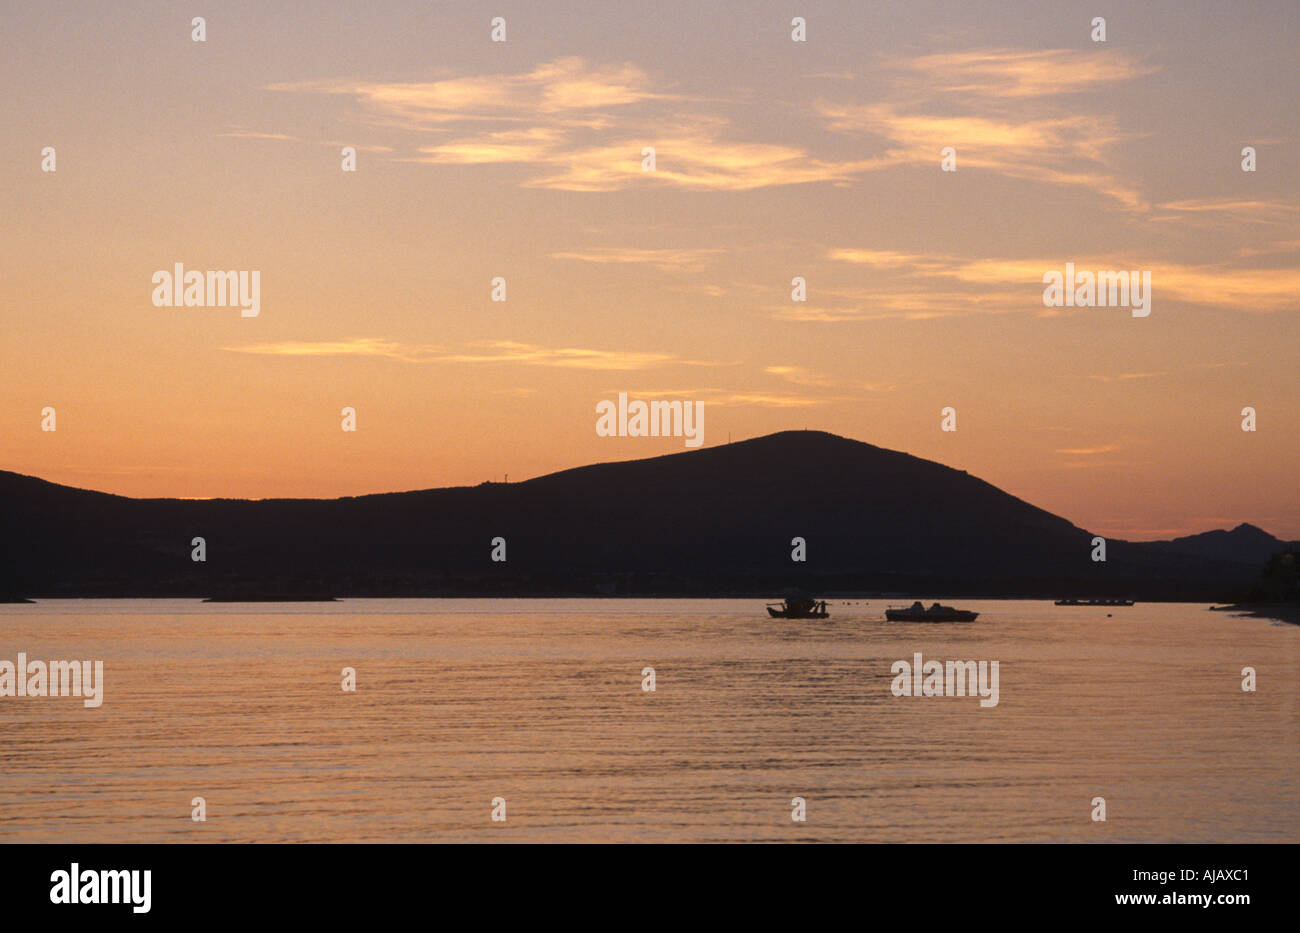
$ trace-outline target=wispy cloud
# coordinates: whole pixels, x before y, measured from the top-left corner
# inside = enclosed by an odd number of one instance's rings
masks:
[[[1152,219],[1159,222],[1176,221],[1180,223],[1215,223],[1234,227],[1242,223],[1275,224],[1295,223],[1300,217],[1300,204],[1271,200],[1223,198],[1204,198],[1183,200],[1163,203],[1158,206],[1158,211]]]
[[[528,182],[529,187],[591,192],[614,191],[636,184],[664,185],[696,190],[739,191],[816,182],[843,182],[874,163],[867,161],[839,162],[814,158],[802,147],[724,139],[720,125],[670,128],[594,147],[580,148],[549,160],[555,170]],[[656,150],[656,168],[653,172],[642,171],[641,148],[648,145]]]
[[[256,131],[240,130],[233,130],[217,134],[218,137],[283,141],[298,141],[297,137],[280,133],[269,133]]]
[[[835,397],[821,397],[810,395],[796,395],[768,392],[760,390],[732,390],[716,388],[675,388],[671,389],[657,388],[631,391],[621,388],[610,388],[608,392],[628,391],[629,396],[641,398],[682,398],[702,401],[711,406],[728,407],[732,406],[787,409],[816,407],[843,400]]]
[[[814,183],[848,184],[865,173],[917,162],[934,163],[944,145],[958,148],[960,164],[1052,184],[1089,187],[1134,208],[1145,207],[1142,197],[1107,168],[1107,152],[1123,137],[1110,114],[1080,111],[1062,115],[1057,96],[1096,90],[1151,73],[1153,69],[1121,51],[986,49],[884,60],[885,88],[867,100],[818,101],[815,109],[834,132],[883,137],[886,149],[854,160],[828,156],[789,142],[743,138],[719,102],[674,92],[670,84],[631,63],[600,63],[570,55],[518,73],[448,76],[421,82],[334,80],[272,84],[268,88],[278,92],[327,94],[352,100],[365,118],[385,127],[443,136],[395,159],[437,165],[515,165],[523,171],[521,186],[567,191],[606,192],[647,185],[716,191],[739,191]],[[642,149],[656,149],[656,170],[642,171]],[[853,91],[853,75],[834,75]]]
[[[667,353],[565,347],[555,348],[513,341],[473,341],[463,350],[450,352],[433,345],[411,344],[377,338],[357,338],[343,341],[290,341],[221,348],[226,351],[259,355],[302,357],[383,357],[409,362],[425,363],[435,361],[478,364],[521,364],[576,369],[633,371],[669,365],[690,366],[713,366],[711,362],[683,359]]]
[[[642,249],[611,247],[593,248],[552,253],[552,258],[573,260],[601,264],[648,264],[665,271],[693,271],[708,265],[723,251],[718,249]]]
[[[751,385],[738,388],[704,387],[641,390],[630,394],[646,398],[685,398],[707,402],[709,406],[790,409],[811,408],[846,402],[858,403],[897,388],[893,383],[874,383],[823,374],[800,366],[774,365],[763,368],[763,374],[795,387],[798,391],[782,391],[780,386],[775,390],[759,385]]]
[[[353,97],[377,112],[411,121],[436,123],[457,122],[475,118],[518,119],[527,114],[562,114],[625,106],[647,100],[672,98],[653,86],[649,76],[631,64],[597,65],[578,57],[567,57],[544,63],[525,73],[452,77],[424,82],[315,81],[271,84],[268,89],[278,91],[323,93]]]
[[[960,310],[918,310],[917,306],[927,301],[929,296],[919,295],[912,299],[891,295],[882,295],[878,304],[871,306],[823,306],[795,303],[767,308],[771,317],[776,320],[807,322],[838,322],[901,319],[916,321],[955,316],[973,312],[969,306]],[[954,301],[953,308],[961,307],[960,303]],[[888,307],[901,304],[906,307]]]
[[[1035,98],[1094,91],[1102,87],[1154,73],[1157,69],[1120,50],[1098,50],[992,48],[939,53],[895,59],[891,63],[897,71],[906,72],[920,80],[924,89],[944,93],[1005,100]]]
[[[785,365],[769,366],[764,369],[765,373],[778,377],[796,385],[821,389],[850,389],[875,393],[891,391],[896,388],[895,384],[887,382],[871,382],[844,378],[816,372],[799,366]]]
[[[927,263],[904,267],[904,271],[881,269],[888,274],[874,276],[872,286],[862,287],[820,286],[816,294],[825,304],[787,302],[766,307],[774,319],[797,321],[860,321],[894,319],[917,321],[980,314],[1022,313],[1026,311],[1026,290],[1020,281],[994,282],[968,285],[939,276],[946,267]]]
[[[1059,257],[966,259],[940,254],[918,254],[871,249],[833,248],[826,253],[830,259],[872,267],[875,271],[893,274],[881,284],[879,300],[886,303],[892,290],[916,289],[905,301],[933,302],[939,292],[915,288],[919,283],[945,279],[969,287],[969,294],[951,293],[940,301],[955,313],[1021,310],[1041,313],[1042,273],[1062,268],[1065,260]],[[1158,302],[1173,301],[1228,310],[1274,312],[1296,308],[1300,289],[1300,268],[1248,268],[1229,261],[1201,264],[1177,263],[1136,256],[1073,256],[1071,260],[1079,270],[1142,270],[1151,272],[1152,288]],[[853,309],[865,315],[874,311],[875,296]],[[829,311],[824,318],[813,315],[803,319],[834,319]]]
[[[527,163],[539,166],[539,172],[521,183],[526,187],[585,192],[611,192],[638,185],[656,185],[698,190],[739,191],[816,182],[844,182],[875,163],[868,161],[837,161],[814,158],[802,147],[765,143],[727,140],[719,120],[686,125],[652,124],[636,135],[625,134],[596,145],[580,145],[570,132],[561,128],[534,127],[527,130],[488,132],[420,148],[420,155],[407,160],[435,164]],[[643,147],[655,148],[656,170],[642,170]]]
[[[1296,253],[1300,253],[1300,239],[1291,239],[1287,240],[1280,240],[1260,245],[1239,247],[1235,252],[1236,256],[1244,257]]]
[[[271,141],[284,141],[305,143],[311,145],[325,145],[333,147],[351,146],[359,151],[376,152],[392,152],[391,147],[380,145],[365,145],[352,142],[344,142],[336,140],[309,140],[300,137],[282,133],[275,133],[238,129],[228,131],[217,134],[218,138],[228,138]]]
[[[552,158],[565,146],[567,139],[565,132],[557,128],[538,126],[525,128],[494,131],[461,138],[434,146],[421,147],[419,156],[402,160],[434,164],[475,165],[505,163],[540,163]]]
[[[828,259],[883,268],[895,269],[904,267],[935,270],[947,268],[952,262],[945,257],[896,251],[853,248],[833,248],[828,251]]]
[[[877,163],[819,158],[800,146],[735,138],[734,127],[726,115],[709,111],[704,102],[666,91],[663,84],[632,64],[598,64],[573,56],[550,61],[524,73],[451,77],[427,82],[369,82],[342,80],[272,84],[268,89],[281,92],[325,94],[350,98],[378,125],[407,131],[436,132],[449,138],[422,145],[395,160],[440,165],[512,165],[533,167],[520,182],[523,186],[567,191],[608,192],[643,184],[699,190],[739,191],[816,182],[842,182]],[[656,149],[656,171],[642,171],[642,149],[648,145]]]
[[[1119,51],[984,49],[886,60],[887,82],[884,97],[868,102],[820,101],[817,108],[830,128],[841,133],[878,136],[886,140],[885,164],[936,164],[944,146],[956,149],[960,167],[981,169],[1058,186],[1081,186],[1113,198],[1129,209],[1145,209],[1146,202],[1137,190],[1108,166],[1108,152],[1125,137],[1110,114],[1086,112],[1074,102],[1065,116],[1058,96],[1094,90],[1152,73],[1154,69]]]
[[[684,361],[671,354],[634,351],[617,351],[567,347],[553,348],[511,341],[484,341],[470,345],[476,348],[472,351],[445,355],[439,358],[450,362],[473,363],[517,363],[564,368],[600,370],[639,370],[671,364],[692,364],[694,361]]]
[[[377,338],[354,338],[340,341],[287,341],[255,344],[239,347],[219,347],[224,351],[258,355],[301,357],[338,357],[343,356],[366,357],[384,357],[410,362],[421,362],[436,358],[441,348],[431,345],[408,344]]]

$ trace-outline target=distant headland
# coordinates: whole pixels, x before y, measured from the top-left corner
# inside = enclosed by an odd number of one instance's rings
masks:
[[[825,594],[936,593],[974,597],[1113,597],[1223,601],[1247,599],[1265,563],[1289,545],[1251,525],[1159,542],[1105,541],[1105,561],[1096,560],[1095,535],[958,469],[816,430],[788,431],[735,443],[638,460],[589,465],[525,481],[331,499],[215,500],[133,499],[63,486],[19,474],[0,471],[1,594],[17,597],[177,597],[314,599],[351,596],[769,596],[791,585]]]

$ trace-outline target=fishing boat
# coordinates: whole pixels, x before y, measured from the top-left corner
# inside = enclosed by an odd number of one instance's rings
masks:
[[[906,608],[890,608],[886,610],[886,618],[890,621],[919,622],[973,622],[978,616],[977,611],[961,610],[935,602],[927,610],[919,600]]]
[[[1135,605],[1135,600],[1120,598],[1097,598],[1084,600],[1069,598],[1055,600],[1054,604],[1058,606],[1103,606],[1108,607],[1121,606],[1126,607]]]
[[[771,603],[766,606],[767,611],[772,618],[809,619],[827,619],[829,615],[825,602],[801,597],[790,597],[779,603]]]

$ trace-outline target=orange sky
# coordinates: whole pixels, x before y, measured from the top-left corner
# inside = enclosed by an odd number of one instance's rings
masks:
[[[1253,522],[1282,537],[1300,539],[1300,496],[1295,479],[1300,232],[1295,129],[1297,8],[1293,5],[1158,4],[1108,16],[1106,43],[1094,43],[1077,5],[777,4],[702,13],[689,5],[437,5],[410,3],[287,5],[120,4],[100,11],[48,6],[6,12],[0,42],[3,241],[0,251],[0,468],[132,496],[330,496],[524,478],[572,466],[684,450],[682,439],[597,437],[595,403],[618,396],[705,401],[705,447],[788,428],[822,429],[954,465],[1098,533],[1142,540]],[[153,306],[151,275],[178,262],[193,270],[261,270],[261,314]],[[1152,310],[1044,307],[1042,274],[1070,262],[1080,269],[1151,271]],[[490,42],[490,15],[507,17],[507,42]],[[808,42],[790,41],[790,16],[807,18]],[[340,171],[342,146],[358,148],[358,172]],[[207,42],[191,42],[191,16],[207,16]],[[957,409],[958,431],[940,432],[942,407]],[[492,277],[507,278],[507,302],[490,301]],[[340,431],[342,407],[357,409],[358,431]],[[807,278],[808,301],[791,301],[792,277]],[[1257,409],[1258,431],[1240,430],[1242,407]],[[1257,148],[1258,171],[1240,170],[1245,145]],[[957,150],[957,172],[939,170],[944,146]],[[44,146],[56,147],[57,171],[40,171]],[[43,407],[57,409],[57,432],[41,431]],[[656,148],[656,171],[642,172],[642,147]]]

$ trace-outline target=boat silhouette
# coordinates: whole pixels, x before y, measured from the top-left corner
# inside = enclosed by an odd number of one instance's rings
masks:
[[[977,611],[961,610],[935,602],[927,610],[920,601],[916,601],[909,608],[890,608],[886,610],[886,618],[890,621],[937,622],[973,622],[978,616]]]
[[[791,618],[824,619],[830,617],[825,602],[803,597],[790,597],[779,603],[774,603],[766,605],[767,611],[772,618]]]

